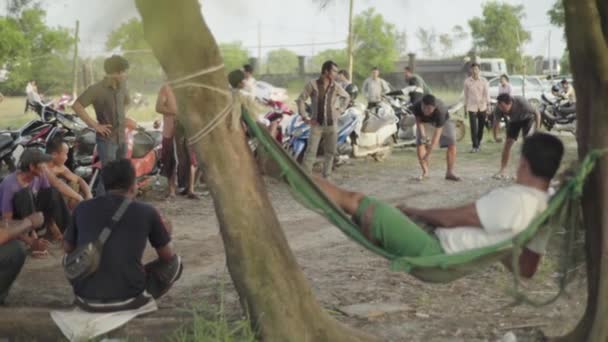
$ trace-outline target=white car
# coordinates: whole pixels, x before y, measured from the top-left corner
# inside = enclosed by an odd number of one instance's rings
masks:
[[[541,96],[546,90],[541,80],[535,76],[525,76],[525,96],[533,107],[537,108],[542,103]],[[512,89],[512,96],[523,96],[524,88],[523,75],[510,75],[509,79]],[[495,99],[498,95],[498,89],[500,77],[496,77],[489,81],[489,88],[490,98]]]
[[[288,100],[288,95],[286,89],[282,88],[275,87],[267,82],[261,81],[255,81],[255,87],[254,94],[256,98],[260,100],[269,99],[275,101],[279,101],[284,102]]]

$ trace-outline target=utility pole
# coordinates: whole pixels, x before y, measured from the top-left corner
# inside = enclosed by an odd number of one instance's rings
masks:
[[[354,0],[349,0],[350,4],[349,5],[349,17],[348,32],[349,30],[348,37],[348,45],[347,49],[348,57],[348,72],[351,79],[352,81],[353,75],[353,48],[354,50],[353,43],[354,38],[353,35],[353,10]]]
[[[261,23],[262,22],[258,21],[258,33],[257,37],[258,43],[258,66],[260,66],[262,61],[262,40],[261,27]]]
[[[73,68],[73,77],[72,81],[73,83],[72,92],[73,98],[76,98],[76,96],[78,92],[78,72],[77,68],[78,64],[78,53],[79,31],[79,22],[77,19],[76,24],[74,41],[74,45]]]
[[[549,70],[551,78],[552,79],[553,77],[553,61],[551,57],[551,30],[549,30],[548,41],[548,52]]]
[[[518,48],[520,56],[521,63],[522,69],[522,95],[525,99],[526,95],[525,89],[526,79],[526,64],[525,59],[522,53],[522,48],[519,31],[519,27],[516,30],[516,36],[518,43]]]

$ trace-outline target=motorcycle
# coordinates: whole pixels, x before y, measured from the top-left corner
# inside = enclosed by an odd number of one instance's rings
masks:
[[[390,104],[399,120],[397,126],[397,132],[394,137],[395,146],[407,146],[414,145],[416,140],[416,121],[415,116],[412,111],[412,102],[408,100],[401,94],[397,92],[393,92],[385,95],[385,100]]]
[[[125,131],[127,139],[127,149],[126,158],[130,160],[135,170],[137,187],[142,191],[150,185],[152,180],[160,173],[161,163],[161,149],[162,135],[160,131],[148,131],[135,124],[131,124]],[[93,192],[97,189],[102,165],[97,152],[95,131],[87,128],[76,139],[75,159],[77,166],[74,173],[86,180]]]
[[[337,150],[338,156],[364,157],[368,155],[379,161],[390,152],[393,142],[393,136],[397,131],[397,124],[398,120],[389,104],[381,103],[376,109],[364,111],[362,107],[355,105],[348,108],[338,119],[338,129]],[[295,115],[288,123],[285,134],[288,138],[284,143],[285,147],[295,159],[301,162],[306,149],[311,128],[305,123],[300,115]]]
[[[544,93],[541,97],[542,102],[539,108],[542,123],[549,132],[554,128],[558,131],[568,131],[575,135],[576,132],[576,109],[574,105],[563,105],[562,100],[558,97],[555,101],[551,101]]]
[[[24,148],[36,147],[35,148],[45,149],[49,142],[57,137],[61,137],[68,146],[70,150],[68,154],[68,160],[65,165],[72,170],[74,169],[73,149],[76,136],[86,127],[78,118],[73,115],[67,114],[38,102],[32,102],[28,101],[26,104],[26,111],[30,109],[39,115],[40,119],[31,121],[21,128],[17,137],[14,148],[21,146]]]
[[[276,101],[269,99],[262,99],[261,102],[266,106],[272,109],[264,115],[263,118],[259,119],[258,121],[268,128],[271,133],[279,143],[282,143],[284,138],[284,130],[281,125],[283,121],[286,117],[292,116],[294,113],[286,104],[280,101]]]

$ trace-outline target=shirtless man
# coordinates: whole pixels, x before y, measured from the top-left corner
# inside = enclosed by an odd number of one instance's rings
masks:
[[[90,188],[83,178],[75,174],[64,165],[68,158],[69,147],[61,138],[56,138],[49,142],[46,153],[51,155],[52,159],[47,165],[48,169],[57,177],[65,180],[68,185],[77,192],[80,193],[85,200],[92,199],[92,194]],[[72,210],[79,202],[69,198],[66,198],[68,206]]]

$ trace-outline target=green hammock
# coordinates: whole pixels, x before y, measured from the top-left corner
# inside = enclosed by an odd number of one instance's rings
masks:
[[[362,234],[356,224],[335,204],[330,200],[294,160],[265,129],[260,127],[243,108],[243,118],[250,131],[259,141],[259,145],[279,167],[282,179],[288,184],[297,200],[309,208],[325,217],[346,235],[361,245],[375,253],[390,260],[392,270],[406,272],[425,282],[442,283],[450,282],[503,259],[513,252],[513,261],[514,273],[518,273],[518,264],[516,260],[522,247],[533,238],[541,228],[551,229],[547,223],[554,216],[565,208],[570,207],[580,198],[584,181],[603,152],[594,150],[584,160],[573,178],[567,181],[551,199],[546,210],[533,220],[527,228],[511,239],[494,245],[452,254],[444,254],[421,257],[402,257],[392,254],[368,241]]]

